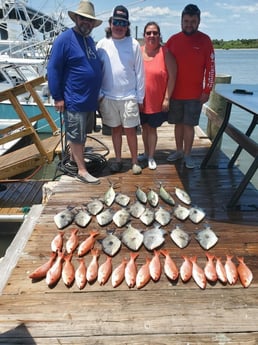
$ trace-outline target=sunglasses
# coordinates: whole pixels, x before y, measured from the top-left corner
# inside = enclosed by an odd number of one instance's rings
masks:
[[[115,20],[115,19],[112,21],[112,25],[115,26],[127,27],[128,26],[128,22],[123,20]]]
[[[148,36],[151,36],[149,35],[153,34],[153,36],[158,36],[159,34],[159,32],[157,31],[147,31],[144,33]]]

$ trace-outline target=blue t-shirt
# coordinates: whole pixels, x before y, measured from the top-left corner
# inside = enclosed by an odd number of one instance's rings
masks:
[[[76,112],[95,111],[98,106],[98,99],[102,78],[101,67],[101,63],[98,57],[93,39],[89,36],[85,38],[72,29],[68,29],[68,30],[59,35],[55,41],[52,48],[50,57],[47,68],[47,75],[50,92],[54,100],[64,100],[65,104],[66,110]]]

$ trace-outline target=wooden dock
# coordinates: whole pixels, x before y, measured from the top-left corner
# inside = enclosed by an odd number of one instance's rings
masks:
[[[125,140],[123,148],[124,165],[122,173],[111,175],[107,166],[101,174],[101,184],[97,185],[84,184],[67,175],[61,177],[47,203],[38,217],[32,215],[30,226],[26,226],[19,235],[26,240],[21,248],[10,248],[8,255],[0,265],[0,273],[3,278],[8,259],[12,258],[13,271],[9,263],[10,275],[0,297],[0,344],[21,344],[25,345],[62,344],[144,345],[199,344],[258,344],[258,338],[258,238],[257,234],[258,214],[258,192],[251,184],[241,197],[236,208],[227,210],[226,204],[242,176],[237,167],[226,169],[227,157],[218,152],[219,168],[216,161],[211,168],[203,170],[196,168],[192,170],[185,169],[181,161],[170,165],[165,159],[175,146],[172,137],[172,126],[164,125],[159,131],[159,140],[157,150],[157,170],[153,171],[146,168],[141,175],[133,176]],[[114,184],[116,192],[121,192],[130,196],[132,204],[136,199],[135,194],[137,185],[147,192],[151,188],[158,191],[160,181],[179,204],[183,205],[174,194],[174,187],[179,187],[187,191],[191,197],[193,206],[202,207],[206,213],[205,219],[199,224],[194,224],[188,219],[183,222],[173,217],[170,223],[163,228],[168,231],[163,248],[167,248],[179,269],[183,261],[182,256],[197,256],[199,266],[204,267],[206,260],[205,252],[195,239],[195,232],[209,225],[219,238],[218,243],[210,249],[211,253],[225,260],[227,255],[233,255],[236,264],[236,257],[244,257],[246,263],[253,272],[254,278],[250,288],[243,288],[239,280],[235,285],[217,283],[208,283],[206,289],[201,290],[192,279],[184,284],[181,279],[170,282],[163,272],[164,258],[160,257],[162,265],[162,273],[158,282],[150,281],[143,289],[129,288],[124,280],[118,288],[112,288],[111,279],[102,287],[97,281],[92,284],[87,283],[84,289],[79,290],[75,283],[70,288],[66,287],[61,279],[54,288],[49,288],[44,279],[34,283],[27,276],[36,268],[47,261],[51,252],[50,243],[58,231],[54,221],[54,215],[65,209],[68,205],[79,208],[94,198],[102,198],[109,187],[109,180]],[[107,234],[107,229],[115,229],[114,223],[101,228],[94,217],[86,228],[79,228],[80,243],[88,236],[90,230],[97,229],[100,233],[95,244],[100,250],[99,264],[103,263],[106,257],[102,250],[101,241]],[[168,233],[178,224],[191,235],[190,245],[181,250],[172,241]],[[200,164],[210,143],[203,133],[197,128],[193,152],[196,162]],[[113,269],[117,266],[125,256],[129,260],[130,252],[123,244],[121,249],[113,258]],[[153,253],[148,251],[142,246],[136,261],[138,269],[145,263],[146,257],[153,257]],[[113,157],[111,137],[96,133],[97,137],[110,147],[109,159]],[[132,218],[131,222],[133,226],[143,230],[147,229],[139,219]],[[64,230],[65,243],[76,224],[73,223]],[[172,212],[173,208],[160,200],[159,205]],[[90,253],[85,255],[85,262],[88,267],[92,257]],[[75,251],[72,261],[76,269],[79,265]],[[116,228],[115,234],[120,235],[125,228]],[[122,207],[114,203],[111,208],[115,211]],[[142,152],[142,143],[139,135],[139,151]]]

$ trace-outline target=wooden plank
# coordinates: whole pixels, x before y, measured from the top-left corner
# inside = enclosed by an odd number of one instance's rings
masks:
[[[124,164],[122,173],[110,175],[108,166],[100,173],[101,185],[84,184],[71,177],[63,176],[56,184],[34,228],[4,289],[0,301],[0,343],[49,344],[138,344],[215,344],[256,344],[258,339],[257,327],[258,309],[258,269],[257,262],[258,254],[256,192],[251,185],[247,190],[247,195],[240,198],[242,202],[253,204],[254,208],[245,213],[242,209],[228,210],[224,207],[232,189],[232,182],[237,184],[242,175],[237,169],[186,169],[182,161],[170,165],[166,160],[167,155],[175,148],[170,126],[162,126],[157,147],[157,168],[154,172],[146,168],[141,175],[136,176],[131,173],[131,161],[124,137],[123,158]],[[219,238],[218,244],[209,252],[222,257],[224,263],[227,254],[233,254],[237,264],[236,256],[243,256],[254,275],[254,279],[249,289],[244,289],[239,280],[232,286],[219,283],[208,283],[206,290],[201,290],[192,279],[185,284],[179,279],[173,282],[168,280],[164,273],[164,257],[160,258],[162,266],[162,273],[159,282],[150,281],[143,289],[128,288],[125,282],[114,290],[109,279],[106,285],[100,286],[98,282],[86,285],[84,289],[79,290],[75,283],[68,289],[61,279],[56,286],[50,289],[43,280],[34,283],[27,277],[32,271],[48,259],[51,251],[50,244],[58,230],[54,222],[54,216],[69,205],[79,209],[93,198],[103,199],[110,182],[114,183],[115,192],[121,192],[129,195],[132,203],[135,199],[136,185],[141,186],[146,193],[151,187],[157,192],[161,181],[178,203],[182,203],[175,196],[175,187],[184,188],[192,197],[192,205],[200,206],[206,213],[205,220],[199,224],[194,224],[188,219],[182,222],[173,217],[170,223],[164,227],[167,233],[163,247],[169,250],[178,267],[183,263],[182,255],[197,256],[199,265],[203,268],[206,263],[205,252],[195,239],[196,232],[209,224]],[[95,215],[86,228],[79,228],[79,241],[83,241],[92,229],[97,229],[100,233],[95,244],[96,248],[102,249],[101,241],[106,235],[108,229],[114,229],[119,237],[125,228],[116,228],[113,223],[105,227],[99,227]],[[181,250],[174,244],[169,236],[171,231],[178,224],[192,236],[189,246]],[[198,166],[206,152],[209,141],[196,131],[193,155]],[[129,259],[129,251],[123,244],[121,250],[113,259],[113,267],[117,266],[125,256]],[[141,247],[137,261],[138,270],[143,264],[147,256],[152,257],[153,253]],[[114,159],[111,138],[98,133],[98,137],[110,147],[108,158]],[[76,225],[73,223],[64,230],[64,242],[68,241],[71,231]],[[144,231],[148,229],[137,219],[131,219],[132,225]],[[160,200],[159,205],[173,212],[173,208]],[[78,263],[76,251],[71,261],[77,269]],[[99,265],[105,261],[106,257],[102,251],[99,258]],[[92,255],[88,253],[84,258],[88,267]],[[114,212],[121,207],[115,203],[110,207]],[[225,156],[221,155],[223,164],[228,162]],[[144,147],[139,140],[139,151]]]
[[[37,148],[35,144],[32,144],[0,157],[0,179],[4,179],[12,177],[31,170],[44,164],[52,161],[54,156],[55,150],[60,141],[60,136],[52,136],[41,141],[41,144],[44,149],[45,155],[41,155]]]

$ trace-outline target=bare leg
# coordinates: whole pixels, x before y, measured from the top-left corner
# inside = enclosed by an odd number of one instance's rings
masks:
[[[154,158],[157,142],[157,129],[152,127],[148,125],[148,144],[149,158]]]
[[[137,160],[138,144],[136,132],[136,128],[134,127],[132,128],[124,128],[124,129],[127,139],[128,146],[131,154],[132,160],[132,164],[137,164]]]
[[[176,147],[177,151],[183,151],[184,129],[184,124],[180,124],[182,123],[178,124],[175,124],[175,135]]]
[[[88,183],[95,183],[99,182],[99,179],[98,179],[93,176],[87,171],[83,155],[84,153],[84,144],[81,144],[69,142],[69,145],[71,149],[71,155],[72,159],[76,162],[78,169],[78,175],[84,177]]]
[[[187,156],[191,154],[191,151],[194,139],[194,126],[184,125],[184,154]]]
[[[142,138],[144,146],[144,152],[146,156],[149,156],[149,152],[148,137],[148,124],[146,123],[142,125]]]
[[[116,160],[116,161],[120,162],[121,161],[121,157],[122,141],[122,133],[123,129],[121,125],[120,126],[112,128],[112,140],[115,154]]]

